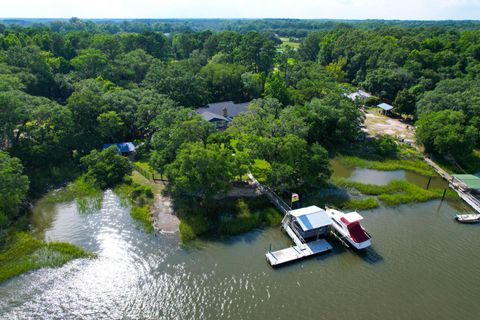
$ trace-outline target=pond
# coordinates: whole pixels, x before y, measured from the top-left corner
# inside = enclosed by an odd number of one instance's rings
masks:
[[[430,178],[411,171],[402,170],[386,171],[346,166],[339,161],[335,159],[330,162],[334,176],[342,177],[357,182],[368,184],[385,185],[394,180],[405,180],[426,189]],[[448,183],[439,176],[436,176],[431,178],[429,188],[433,188],[444,189],[448,187]]]
[[[460,202],[443,202],[437,201],[362,212],[366,229],[373,235],[373,247],[362,254],[342,248],[334,239],[330,241],[334,248],[333,252],[273,270],[266,262],[265,253],[271,243],[274,250],[290,245],[288,238],[278,227],[252,231],[246,234],[221,240],[202,240],[195,248],[181,248],[173,236],[146,234],[130,216],[128,208],[121,205],[120,199],[111,191],[105,191],[100,209],[89,213],[83,213],[75,203],[50,204],[40,201],[35,208],[32,218],[32,227],[36,235],[51,240],[67,241],[97,253],[99,257],[91,260],[81,259],[73,261],[58,269],[44,269],[28,273],[0,284],[0,319],[294,319],[476,319],[480,313],[480,304],[474,302],[480,293],[478,266],[480,262],[480,227],[455,223],[452,218],[460,210],[469,210]]]

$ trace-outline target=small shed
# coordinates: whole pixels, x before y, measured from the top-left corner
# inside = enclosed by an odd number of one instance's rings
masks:
[[[324,209],[322,209],[316,206],[311,206],[303,208],[289,211],[289,215],[290,215],[292,219],[293,225],[297,232],[305,239],[315,237],[325,236],[329,232],[332,221],[331,219]]]
[[[105,144],[103,145],[103,149],[106,149],[110,147],[111,146],[116,146],[119,153],[120,153],[123,155],[130,155],[134,153],[135,153],[136,149],[135,145],[131,142],[121,142],[123,143]]]
[[[385,103],[381,103],[377,106],[380,108],[381,108],[383,113],[386,114],[390,112],[394,107],[392,105]]]
[[[461,187],[462,189],[475,192],[480,192],[480,177],[470,174],[459,174],[457,175],[453,175],[453,181]]]

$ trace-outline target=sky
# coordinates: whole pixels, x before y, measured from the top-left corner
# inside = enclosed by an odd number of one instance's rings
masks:
[[[73,17],[86,18],[292,18],[319,19],[323,18],[334,19],[391,19],[414,20],[458,20],[467,19],[480,20],[480,0],[309,0],[0,0],[0,18],[69,18]]]

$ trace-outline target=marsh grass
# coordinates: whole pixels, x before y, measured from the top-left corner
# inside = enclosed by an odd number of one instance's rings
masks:
[[[444,190],[442,189],[433,189],[427,190],[406,181],[400,180],[394,180],[386,185],[374,185],[351,181],[344,178],[333,178],[331,182],[340,187],[350,189],[355,189],[365,195],[373,195],[378,196],[378,199],[389,206],[393,206],[406,203],[419,202],[424,202],[435,199],[438,199],[442,197]],[[456,194],[452,192],[447,192],[446,196],[450,198],[456,198]]]
[[[50,268],[59,267],[74,259],[81,258],[91,258],[96,256],[83,249],[68,243],[60,242],[52,242],[48,243],[37,239],[27,233],[22,232],[16,234],[12,242],[8,244],[6,250],[0,253],[0,282],[19,275],[26,272],[42,268]]]
[[[337,158],[343,165],[351,167],[360,167],[370,169],[381,170],[385,171],[404,170],[412,171],[417,173],[423,175],[430,177],[436,176],[435,171],[425,162],[419,159],[388,159],[380,161],[376,160],[369,160],[357,157],[351,156],[341,156]]]
[[[103,193],[100,188],[93,186],[86,180],[84,176],[81,176],[69,184],[64,188],[52,191],[43,198],[48,203],[53,203],[70,202],[75,201],[78,211],[82,213],[86,213],[98,211],[102,207]]]
[[[154,194],[151,187],[149,185],[145,185],[130,181],[125,182],[116,186],[113,191],[120,197],[123,206],[131,205],[130,213],[131,217],[139,222],[147,233],[152,233],[153,229],[151,212],[154,200]]]

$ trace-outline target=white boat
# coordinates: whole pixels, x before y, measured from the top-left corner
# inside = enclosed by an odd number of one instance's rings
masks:
[[[332,220],[332,227],[336,230],[337,234],[355,248],[359,250],[364,249],[371,246],[371,235],[358,223],[364,218],[356,212],[344,213],[340,211],[334,209],[326,208],[326,212]]]
[[[463,215],[456,215],[455,218],[458,222],[465,223],[479,223],[480,221],[480,214],[467,214]]]

